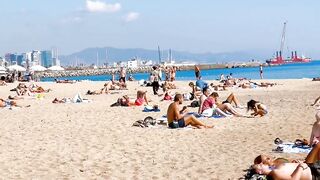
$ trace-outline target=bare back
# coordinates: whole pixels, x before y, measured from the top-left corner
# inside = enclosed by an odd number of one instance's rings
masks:
[[[167,111],[167,116],[168,124],[172,123],[173,121],[177,120],[177,112],[179,112],[179,108],[177,104],[174,102],[170,104]]]

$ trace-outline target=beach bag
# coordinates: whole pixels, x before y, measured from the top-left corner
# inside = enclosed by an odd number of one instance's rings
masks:
[[[195,100],[196,101],[191,102],[190,106],[193,107],[200,107],[200,105],[199,101]]]

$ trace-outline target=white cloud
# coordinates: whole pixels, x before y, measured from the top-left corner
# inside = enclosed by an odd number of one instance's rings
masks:
[[[92,13],[99,12],[104,12],[111,13],[119,11],[121,9],[121,5],[120,3],[110,4],[107,3],[102,1],[96,0],[86,0],[86,10],[89,12],[94,12]]]
[[[128,22],[134,21],[138,19],[140,16],[140,14],[136,12],[131,12],[127,14],[124,18],[125,21]]]

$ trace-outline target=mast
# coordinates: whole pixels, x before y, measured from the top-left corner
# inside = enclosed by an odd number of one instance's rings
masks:
[[[108,55],[107,51],[107,47],[105,53],[107,54],[105,55],[106,59],[105,58],[106,64],[105,64],[107,68],[108,64],[108,60],[107,55]]]
[[[286,29],[287,21],[285,22],[284,23],[282,34],[281,40],[280,51],[280,55],[282,58],[281,54],[282,56],[285,41],[286,37]]]
[[[98,66],[99,60],[99,55],[97,51],[97,53],[96,65],[98,68],[99,64]]]
[[[159,64],[161,64],[161,57],[160,46],[158,44],[158,54],[159,60]]]

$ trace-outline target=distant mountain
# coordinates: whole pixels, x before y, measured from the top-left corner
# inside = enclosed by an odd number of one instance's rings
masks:
[[[98,58],[100,66],[106,62],[110,64],[114,62],[125,61],[134,58],[138,58],[144,60],[152,60],[157,63],[159,59],[158,51],[138,48],[130,49],[122,49],[110,47],[105,47],[101,48],[88,48],[70,55],[62,56],[59,57],[63,65],[67,65],[84,64],[88,65],[92,64],[96,64]],[[234,62],[248,61],[254,59],[263,61],[267,58],[271,57],[270,52],[257,51],[253,52],[241,52],[219,53],[193,53],[181,51],[176,51],[172,50],[172,55],[173,59],[177,62],[185,61],[189,62],[202,63],[220,63],[233,61]],[[161,57],[162,61],[167,60],[169,55],[169,50],[161,50]]]

